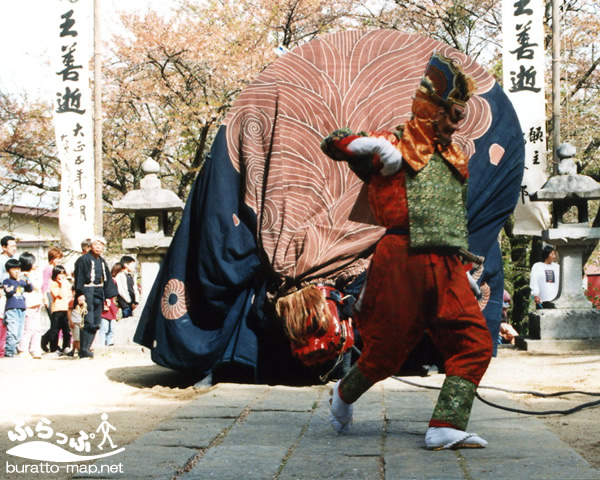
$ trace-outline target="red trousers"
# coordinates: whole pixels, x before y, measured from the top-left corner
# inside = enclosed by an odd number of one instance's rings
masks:
[[[0,318],[0,357],[4,357],[5,355],[6,334],[7,333],[6,328],[6,327],[3,322],[3,319]]]
[[[380,240],[369,269],[365,288],[356,321],[364,345],[357,365],[361,373],[370,381],[377,382],[397,373],[427,329],[435,345],[444,358],[446,375],[460,377],[478,385],[489,364],[492,353],[491,335],[470,286],[462,263],[456,255],[430,250],[410,251],[408,235],[386,235]]]

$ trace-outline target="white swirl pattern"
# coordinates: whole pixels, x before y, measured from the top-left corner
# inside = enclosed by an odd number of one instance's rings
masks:
[[[391,31],[349,31],[329,35],[296,48],[273,63],[243,92],[226,119],[228,151],[235,168],[245,174],[246,195],[243,201],[258,214],[262,245],[276,273],[296,277],[317,266],[316,273],[326,276],[375,242],[382,234],[381,228],[370,223],[369,217],[350,219],[363,184],[344,163],[332,162],[320,150],[321,139],[336,128],[347,126],[354,130],[389,130],[410,118],[411,100],[431,53],[437,51],[456,59],[478,82],[478,95],[494,87],[495,81],[485,70],[463,54],[432,39]],[[455,139],[469,156],[475,152],[474,141],[485,133],[491,125],[491,109],[485,100],[477,96],[468,105],[466,121]],[[263,186],[264,171],[268,165],[268,175]]]

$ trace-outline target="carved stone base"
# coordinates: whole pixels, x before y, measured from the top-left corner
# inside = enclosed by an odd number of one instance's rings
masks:
[[[600,350],[600,340],[588,339],[559,339],[537,340],[524,337],[517,337],[516,342],[516,347],[520,350],[524,350],[529,353],[538,354],[580,354],[588,352],[597,355]]]
[[[543,340],[570,339],[595,339],[600,340],[600,311],[593,309],[547,309],[545,310],[538,310],[529,315],[529,326],[530,338]]]

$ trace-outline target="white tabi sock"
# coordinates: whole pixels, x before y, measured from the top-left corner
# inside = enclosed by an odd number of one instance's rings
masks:
[[[344,434],[348,433],[352,422],[353,406],[354,405],[345,403],[341,398],[339,394],[339,387],[341,380],[339,380],[333,388],[332,393],[330,414],[329,418],[332,426],[336,432]]]
[[[429,427],[425,437],[426,448],[429,450],[456,449],[461,448],[484,448],[488,442],[481,438],[477,434],[469,433],[457,429],[446,427]]]

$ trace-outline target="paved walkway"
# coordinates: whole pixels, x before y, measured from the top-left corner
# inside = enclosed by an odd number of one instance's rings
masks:
[[[424,449],[424,434],[438,391],[413,387],[390,378],[374,387],[355,404],[355,415],[351,435],[336,435],[328,423],[329,385],[298,388],[279,386],[220,384],[181,409],[172,418],[126,447],[123,453],[96,462],[97,474],[80,474],[73,478],[102,479],[253,480],[368,479],[387,480],[406,479],[531,480],[544,479],[599,480],[600,473],[547,429],[539,419],[492,408],[476,400],[469,428],[489,441],[487,449],[430,452]],[[485,398],[507,405],[511,403],[504,394],[484,391]],[[410,378],[432,384],[441,383],[443,375],[426,379]],[[107,473],[110,464],[115,473]]]

